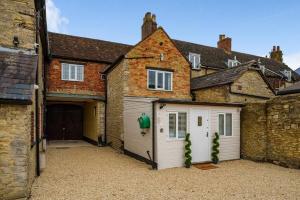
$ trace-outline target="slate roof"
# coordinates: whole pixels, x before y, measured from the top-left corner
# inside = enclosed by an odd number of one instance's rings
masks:
[[[204,76],[193,78],[191,80],[191,89],[194,90],[207,88],[217,86],[226,85],[232,83],[239,78],[242,74],[250,69],[254,69],[259,70],[257,66],[257,62],[255,61],[250,61],[248,62],[240,65],[236,67],[229,68],[218,71],[219,72],[214,73]]]
[[[298,82],[297,82],[293,85],[283,89],[280,89],[277,93],[278,95],[293,94],[300,93],[300,81]]]
[[[131,49],[131,45],[129,45],[118,43],[101,40],[94,39],[75,36],[68,35],[49,32],[50,54],[55,57],[59,57],[68,59],[81,60],[100,62],[113,63],[119,56],[127,53]]]
[[[281,75],[281,71],[287,70],[291,70],[287,65],[278,62],[272,59],[264,57],[257,56],[249,54],[233,51],[230,53],[226,53],[223,49],[192,43],[178,40],[174,40],[177,47],[185,56],[189,56],[189,52],[196,53],[201,55],[201,64],[204,66],[219,69],[224,69],[228,68],[226,64],[229,59],[234,59],[234,56],[241,63],[248,62],[252,60],[260,60],[261,64],[265,66],[268,69],[277,73]],[[300,76],[293,71],[293,80],[300,80]],[[267,76],[275,76],[277,75],[272,73],[268,72]]]
[[[35,74],[37,63],[37,55],[28,55],[21,53],[16,53],[0,51],[0,101],[5,101],[3,102],[10,101],[17,101],[25,103],[31,103],[33,92],[33,85],[35,82]]]

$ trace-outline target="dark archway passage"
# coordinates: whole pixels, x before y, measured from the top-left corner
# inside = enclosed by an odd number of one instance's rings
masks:
[[[77,105],[61,104],[54,104],[52,105],[48,105],[47,108],[47,115],[46,124],[47,122],[46,131],[47,139],[50,140],[79,140],[83,138],[83,109],[82,107]]]

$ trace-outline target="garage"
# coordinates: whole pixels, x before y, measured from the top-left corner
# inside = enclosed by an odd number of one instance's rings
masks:
[[[46,122],[47,123],[46,130],[46,136],[48,140],[79,140],[83,139],[83,107],[79,105],[65,104],[53,104],[47,106],[47,115]]]

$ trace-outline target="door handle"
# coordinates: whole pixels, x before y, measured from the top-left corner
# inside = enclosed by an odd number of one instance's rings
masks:
[[[206,137],[208,137],[208,133],[207,131]]]

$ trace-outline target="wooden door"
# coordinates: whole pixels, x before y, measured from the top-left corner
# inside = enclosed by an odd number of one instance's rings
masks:
[[[49,140],[78,140],[82,139],[83,133],[82,135],[83,129],[83,110],[81,106],[64,104],[54,104],[56,105],[51,105],[47,106],[46,133],[48,141]]]

